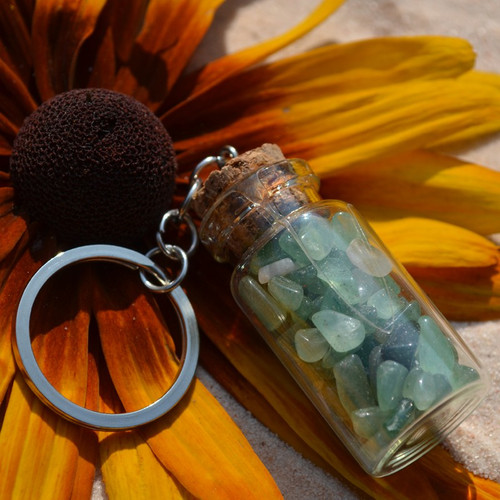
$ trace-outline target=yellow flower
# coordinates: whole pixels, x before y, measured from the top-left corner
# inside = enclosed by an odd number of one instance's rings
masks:
[[[138,431],[107,433],[84,430],[56,416],[32,395],[15,366],[11,352],[13,320],[21,292],[36,269],[59,250],[59,243],[35,223],[28,223],[13,210],[14,192],[8,170],[13,141],[25,117],[50,98],[69,89],[92,87],[112,89],[135,97],[158,116],[172,136],[178,156],[180,185],[196,162],[230,143],[242,151],[270,141],[279,143],[286,155],[306,158],[323,180],[323,196],[353,202],[367,217],[397,257],[405,263],[451,319],[497,318],[500,310],[498,248],[485,236],[500,231],[500,174],[437,152],[440,147],[476,139],[500,129],[500,78],[473,72],[473,49],[463,40],[435,37],[384,39],[322,47],[309,53],[258,66],[268,56],[307,32],[333,12],[341,1],[325,0],[306,20],[287,33],[249,49],[213,61],[194,74],[186,76],[183,71],[223,0],[131,1],[125,6],[119,0],[4,2],[0,8],[0,388],[2,426],[0,432],[0,498],[88,498],[96,467],[100,463],[109,497],[279,498],[274,482],[234,424],[198,380],[176,410]],[[76,403],[104,411],[132,410],[149,403],[169,386],[177,368],[174,345],[165,325],[167,305],[148,294],[128,272],[81,266],[51,281],[33,315],[34,347],[40,364],[52,384]],[[202,354],[202,362],[267,425],[326,469],[339,473],[372,496],[406,498],[418,489],[426,498],[500,495],[497,484],[474,477],[439,448],[395,477],[375,479],[363,474],[283,368],[238,313],[227,289],[228,272],[200,252],[192,262],[187,289],[208,340]]]

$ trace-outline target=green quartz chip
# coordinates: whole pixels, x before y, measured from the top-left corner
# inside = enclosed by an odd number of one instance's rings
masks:
[[[267,330],[271,331],[278,329],[286,321],[286,313],[282,308],[270,294],[266,292],[258,282],[249,276],[245,276],[240,281],[238,287],[239,295],[244,302],[247,308],[249,308],[262,323]]]
[[[391,271],[393,266],[391,261],[383,251],[378,248],[373,246],[368,242],[361,238],[356,238],[351,241],[346,250],[346,254],[353,265],[369,275],[380,278],[388,275]]]
[[[289,310],[293,311],[299,308],[303,299],[304,293],[302,287],[295,282],[283,276],[275,276],[269,281],[268,290],[275,299]]]
[[[428,316],[421,316],[418,321],[420,328],[420,335],[416,355],[417,360],[420,368],[429,373],[434,374],[443,374],[451,381],[453,371],[457,363],[457,354],[455,349],[451,342],[442,332],[434,320]]]
[[[376,406],[375,400],[362,363],[359,357],[354,354],[350,354],[334,365],[334,371],[338,394],[341,402],[345,409],[350,413],[356,409]]]
[[[334,243],[329,221],[320,216],[311,216],[305,220],[298,231],[298,235],[301,243],[306,251],[306,255],[311,259],[315,261],[319,261],[325,258],[330,252]]]
[[[330,225],[332,230],[334,245],[341,250],[345,251],[353,239],[357,238],[363,234],[354,216],[347,212],[342,211],[336,213],[332,218]]]
[[[426,372],[419,368],[414,368],[409,373],[405,381],[403,389],[403,395],[404,397],[412,400],[418,410],[425,410],[435,403],[438,395],[437,390],[435,376]]]
[[[377,406],[372,406],[374,407],[362,408],[355,410],[351,413],[351,419],[355,433],[360,436],[367,439],[373,436],[380,431],[384,422],[390,416],[390,412],[382,410]]]
[[[372,306],[377,310],[377,314],[379,318],[386,320],[394,317],[406,304],[405,300],[401,297],[397,296],[385,289],[380,289],[367,300],[367,305]]]
[[[383,361],[378,367],[376,376],[377,380],[376,384],[377,390],[377,398],[379,407],[383,410],[391,410],[397,407],[402,398],[403,388],[408,371],[406,367],[392,360]]]
[[[325,338],[334,350],[338,352],[349,352],[361,345],[365,337],[365,330],[363,324],[357,319],[347,315],[330,310],[320,310],[311,317],[312,322]]]
[[[325,355],[329,349],[329,344],[315,327],[310,329],[299,329],[295,334],[295,347],[299,358],[308,363],[313,363],[321,360]]]

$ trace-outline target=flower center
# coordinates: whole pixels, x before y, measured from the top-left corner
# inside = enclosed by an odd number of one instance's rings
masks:
[[[11,176],[19,208],[31,218],[44,224],[62,240],[73,244],[100,243],[127,243],[135,241],[157,225],[170,204],[175,184],[176,162],[171,139],[161,122],[149,109],[129,96],[103,89],[79,89],[60,94],[43,104],[26,119],[16,138],[10,162]]]

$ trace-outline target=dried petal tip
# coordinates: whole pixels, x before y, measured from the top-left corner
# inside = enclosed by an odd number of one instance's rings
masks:
[[[156,226],[170,204],[175,184],[176,161],[171,139],[159,119],[142,104],[123,94],[103,89],[81,89],[60,94],[40,106],[24,123],[16,139],[10,162],[11,174],[19,207],[32,218],[46,225],[62,240],[72,243],[124,243],[134,241]]]

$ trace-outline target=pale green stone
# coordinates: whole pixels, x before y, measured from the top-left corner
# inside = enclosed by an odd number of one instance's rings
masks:
[[[329,344],[315,327],[310,329],[300,329],[295,334],[295,347],[299,358],[308,363],[313,363],[321,360],[325,355],[329,349]]]
[[[362,363],[359,357],[355,353],[347,356],[334,365],[334,372],[337,388],[339,398],[346,411],[350,413],[356,409],[376,406],[375,399],[371,389]]]
[[[340,281],[345,280],[352,275],[351,268],[352,267],[349,261],[343,252],[333,251],[325,258],[317,263],[318,277],[319,278],[329,284],[334,284]]]
[[[386,421],[390,414],[388,411],[381,410],[379,406],[372,406],[374,407],[362,408],[355,410],[351,413],[351,419],[355,433],[360,436],[367,439],[373,436],[382,429],[382,424]]]
[[[245,276],[240,281],[238,285],[239,295],[241,299],[260,321],[267,330],[272,331],[277,329],[286,321],[286,313],[270,294],[265,291],[257,281],[249,276]]]
[[[462,387],[479,379],[479,375],[477,371],[473,368],[468,366],[458,364],[454,366],[450,380],[453,390],[456,390]]]
[[[384,361],[382,355],[382,347],[383,346],[379,345],[374,347],[370,353],[368,360],[368,368],[369,380],[372,388],[376,391],[377,371],[380,364]]]
[[[404,314],[408,320],[415,321],[416,323],[421,315],[421,310],[420,305],[417,300],[413,300],[408,303],[408,304],[404,310]]]
[[[365,337],[365,330],[363,325],[359,320],[341,313],[330,310],[322,310],[312,315],[311,320],[336,352],[346,352],[351,351],[361,345]]]
[[[337,248],[345,251],[352,240],[363,235],[363,234],[354,216],[347,212],[338,212],[332,217],[331,226],[334,237],[334,243]]]
[[[300,240],[305,250],[306,255],[315,261],[323,260],[330,252],[333,246],[333,236],[330,227],[329,221],[319,216],[311,216],[301,224],[298,234]]]
[[[352,264],[367,274],[376,277],[383,277],[387,275],[391,272],[393,266],[391,261],[382,250],[373,246],[368,242],[361,238],[356,238],[351,241],[346,250],[346,254]]]
[[[318,271],[318,277],[326,283],[346,302],[352,305],[357,304],[360,300],[359,292],[358,288],[359,286],[353,274],[351,266],[348,260],[337,251],[332,251],[329,256],[317,263]]]
[[[269,282],[273,277],[287,274],[295,270],[296,266],[294,262],[288,257],[282,259],[274,261],[266,265],[261,267],[258,271],[258,279],[259,283],[264,284]]]
[[[399,403],[395,411],[392,415],[384,424],[385,429],[391,437],[396,437],[401,431],[405,427],[412,422],[415,416],[416,410],[415,406],[412,400],[405,398],[403,398]]]
[[[379,285],[376,279],[375,279],[359,269],[354,269],[352,272],[352,276],[355,283],[356,293],[360,303],[364,303],[375,293],[380,289]]]
[[[388,360],[381,363],[377,369],[377,384],[376,382],[378,405],[383,410],[391,410],[397,407],[402,397],[403,387],[408,371],[406,367],[392,360]]]
[[[415,368],[411,370],[406,378],[403,389],[403,395],[404,397],[412,400],[418,410],[426,410],[436,401],[438,394],[434,375],[426,372],[419,368]]]
[[[298,236],[292,231],[284,230],[279,238],[279,245],[282,250],[294,261],[296,265],[306,265],[309,261],[304,249],[300,245],[297,240],[298,240]]]
[[[386,320],[394,317],[405,305],[405,301],[400,297],[394,295],[385,289],[381,289],[371,296],[367,301],[367,305],[375,307],[378,317]]]
[[[435,403],[439,402],[439,401],[452,392],[452,387],[447,377],[442,374],[433,374],[436,393],[436,399]]]
[[[273,238],[256,252],[254,254],[251,259],[249,266],[250,271],[252,275],[257,275],[259,269],[264,266],[273,262],[281,259],[287,256],[282,250],[279,246],[277,238]]]
[[[285,307],[292,311],[298,309],[302,301],[304,294],[302,287],[293,281],[283,276],[275,276],[268,282],[268,290],[273,297]]]
[[[420,328],[420,336],[416,353],[416,357],[420,368],[427,372],[434,374],[440,373],[446,376],[451,381],[452,372],[457,362],[457,354],[455,349],[448,338],[444,335],[438,326],[432,318],[428,316],[421,316],[418,321]]]
[[[346,353],[339,353],[335,351],[336,350],[330,348],[327,352],[322,359],[321,364],[322,368],[330,369],[334,368],[335,364],[341,360],[346,356]]]
[[[304,320],[309,319],[311,315],[318,311],[320,308],[315,302],[304,296],[301,303],[299,307],[294,311],[297,316]]]

